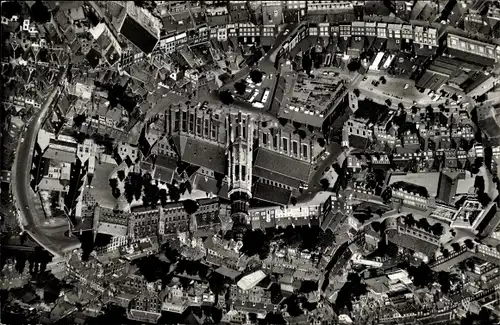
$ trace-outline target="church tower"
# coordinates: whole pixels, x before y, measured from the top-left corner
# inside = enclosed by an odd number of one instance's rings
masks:
[[[228,151],[228,160],[229,196],[231,203],[231,216],[235,225],[246,223],[248,216],[249,202],[251,197],[252,181],[252,158],[253,138],[253,122],[250,114],[239,113],[231,113],[226,116]]]

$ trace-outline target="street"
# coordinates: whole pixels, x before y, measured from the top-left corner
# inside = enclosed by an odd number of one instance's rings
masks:
[[[12,171],[12,188],[13,200],[26,232],[39,244],[48,251],[55,256],[59,256],[66,246],[75,246],[75,238],[69,238],[64,235],[64,232],[55,234],[49,237],[47,232],[42,223],[41,216],[37,215],[34,200],[34,194],[30,186],[30,174],[33,152],[37,139],[38,133],[46,116],[50,110],[52,103],[57,97],[61,89],[60,82],[65,75],[65,68],[61,68],[58,78],[58,85],[52,91],[38,112],[32,119],[26,129],[24,136],[25,141],[19,141],[16,156]],[[67,226],[62,228],[67,231]]]

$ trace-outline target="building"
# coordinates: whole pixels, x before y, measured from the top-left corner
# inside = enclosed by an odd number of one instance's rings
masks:
[[[483,66],[493,66],[500,56],[500,47],[491,44],[478,41],[454,34],[450,33],[447,36],[447,50],[449,55],[468,62],[477,63],[481,64]]]
[[[481,96],[485,94],[494,88],[498,83],[497,79],[494,76],[481,74],[481,78],[474,78],[474,81],[477,80],[476,82],[472,82],[465,90],[466,94],[471,97],[477,96]]]
[[[165,218],[163,215],[165,211],[162,207],[156,208],[138,207],[131,210],[130,223],[130,228],[131,230],[130,237],[134,239],[139,239],[146,238],[151,236],[164,235],[164,228],[159,226],[163,223],[159,221]]]
[[[392,195],[393,203],[396,205],[400,204],[402,206],[417,210],[426,211],[428,207],[431,202],[429,195],[426,188],[424,187],[408,183],[402,181],[391,183],[392,191]]]
[[[483,105],[477,107],[478,124],[482,131],[486,134],[493,145],[498,146],[500,145],[500,104],[494,105],[483,104]]]
[[[462,175],[458,173],[450,173],[441,171],[439,175],[438,192],[436,198],[437,199],[447,204],[453,204],[455,196],[457,192],[459,177]]]
[[[43,153],[43,158],[60,162],[70,163],[75,163],[77,159],[77,153],[78,145],[75,139],[71,137],[62,135],[57,137],[53,134],[42,130],[38,136],[38,143]]]
[[[288,132],[281,128],[277,130],[266,128],[258,128],[258,133],[259,137],[258,146],[254,152],[253,168],[254,186],[253,196],[268,202],[283,205],[287,205],[291,195],[291,191],[305,186],[308,182],[311,169],[311,164],[315,158],[313,152],[313,141],[309,138],[303,138],[296,134]]]
[[[386,239],[387,240],[397,245],[423,254],[428,257],[431,257],[440,245],[439,237],[415,227],[409,227],[404,224],[400,218],[389,218],[385,220],[384,219]]]
[[[322,210],[322,217],[321,228],[325,231],[329,228],[334,234],[341,222],[345,219],[346,215],[350,213],[352,209],[352,207],[348,205],[345,198],[340,195],[332,195],[324,202]]]
[[[98,228],[94,228],[94,232],[105,234],[118,237],[127,237],[129,234],[129,224],[130,214],[123,212],[116,212],[110,209],[103,208],[97,206],[94,211],[94,224]]]
[[[248,217],[249,202],[252,195],[252,176],[253,170],[252,166],[253,130],[253,124],[251,115],[239,113],[226,116],[227,134],[227,138],[229,141],[228,167],[229,191],[229,197],[231,201],[231,218],[240,222],[246,221]]]
[[[344,123],[343,131],[344,131],[348,138],[349,146],[354,147],[360,149],[366,149],[366,148],[373,137],[373,130],[368,127],[365,123],[357,120],[353,118],[351,118]]]
[[[127,317],[132,320],[141,322],[152,323],[157,323],[161,315],[162,304],[159,298],[158,293],[154,292],[146,291],[140,295],[132,300],[130,303],[130,308],[127,309]]]
[[[126,12],[120,25],[119,32],[129,41],[145,54],[149,54],[152,53],[158,42],[159,34],[158,26],[155,26],[154,21],[151,17],[146,15],[144,11],[141,10],[132,3],[126,3]]]
[[[451,227],[457,228],[461,228],[472,229],[476,228],[483,218],[484,212],[481,203],[474,198],[467,198],[455,215],[452,222]]]
[[[476,252],[475,256],[483,260],[491,263],[495,265],[500,265],[500,254],[495,248],[491,248],[486,245],[476,243]]]
[[[436,51],[438,47],[438,31],[434,28],[429,27],[415,26],[413,29],[414,36],[413,38],[415,53],[419,55],[429,56],[433,55]]]
[[[465,260],[470,257],[474,255],[474,251],[467,248],[467,247],[463,246],[458,252],[453,251],[450,255],[446,257],[442,255],[437,259],[429,265],[432,270],[438,272],[442,271],[447,270]]]
[[[331,12],[337,13],[353,11],[354,7],[352,2],[348,1],[338,1],[322,0],[317,1],[307,1],[307,13],[310,14],[333,13]]]
[[[321,128],[324,120],[332,113],[339,98],[343,97],[345,90],[343,83],[335,80],[333,73],[323,74],[316,74],[315,79],[311,80],[305,73],[289,72],[285,72],[281,76],[285,82],[283,89],[283,99],[279,108],[278,117],[289,119],[289,120],[318,128]]]
[[[252,229],[257,229],[276,228],[280,227],[285,228],[290,225],[297,226],[319,225],[321,218],[321,206],[312,205],[308,206],[301,205],[301,206],[293,206],[282,207],[282,206],[263,208],[251,208],[249,211],[249,218],[247,222],[251,225]]]
[[[267,313],[277,310],[277,305],[272,304],[270,291],[265,291],[265,289],[258,286],[251,288],[253,289],[244,290],[240,288],[233,284],[230,289],[230,302],[234,310],[246,313],[256,313],[258,318],[264,318]],[[241,320],[237,322],[242,323]]]
[[[237,285],[240,289],[244,290],[248,290],[253,288],[254,287],[261,281],[266,277],[266,275],[262,270],[258,270],[241,278],[237,283]]]
[[[52,163],[47,166],[46,171],[42,179],[38,185],[39,190],[62,192],[68,193],[69,189],[70,181],[71,163],[62,163],[53,164]]]
[[[498,209],[497,203],[495,201],[491,201],[484,209],[484,214],[480,223],[477,225],[476,230],[478,231],[478,235],[482,238],[489,237],[496,229],[500,223],[500,212]]]
[[[206,250],[205,262],[209,265],[213,265],[217,267],[226,267],[234,271],[240,272],[244,270],[248,262],[248,258],[239,255],[239,250],[241,247],[241,243],[233,240],[229,241],[222,239],[216,235],[206,238],[203,244]]]
[[[425,71],[416,81],[416,86],[421,88],[430,89],[434,91],[438,91],[440,87],[453,77],[460,71],[461,65],[455,60],[445,56],[442,56],[435,59],[429,66]]]

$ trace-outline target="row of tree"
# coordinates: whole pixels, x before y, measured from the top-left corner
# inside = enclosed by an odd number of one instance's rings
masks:
[[[271,252],[270,243],[273,241],[278,241],[282,247],[296,247],[302,250],[307,250],[311,252],[316,251],[321,251],[325,248],[332,245],[335,239],[334,235],[330,229],[323,231],[319,226],[306,226],[298,227],[288,226],[284,229],[268,228],[264,231],[260,229],[246,231],[243,236],[243,246],[240,251],[248,256],[258,255],[260,259],[266,259]]]
[[[404,222],[406,226],[411,227],[415,227],[414,226],[427,232],[430,232],[436,236],[441,236],[443,233],[444,229],[443,225],[439,222],[435,223],[431,226],[426,218],[420,218],[417,222],[411,213],[403,217],[403,222]]]

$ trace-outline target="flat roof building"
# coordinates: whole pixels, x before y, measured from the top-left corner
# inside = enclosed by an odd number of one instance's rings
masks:
[[[451,56],[459,58],[465,61],[470,61],[475,63],[479,63],[485,66],[493,66],[498,60],[500,56],[500,48],[492,44],[481,42],[461,36],[453,34],[447,34],[447,42],[448,52]]]

